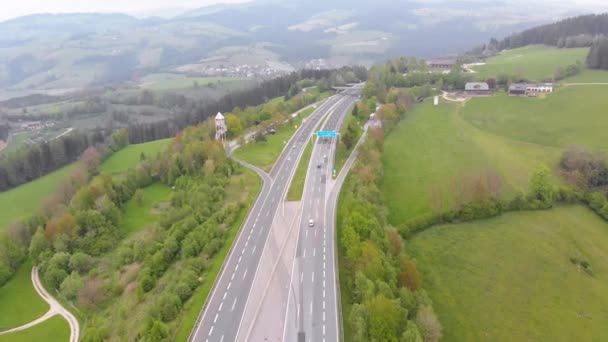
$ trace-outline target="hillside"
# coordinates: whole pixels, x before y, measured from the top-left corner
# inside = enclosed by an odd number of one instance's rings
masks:
[[[40,92],[60,94],[84,88],[128,81],[137,82],[140,77],[157,72],[175,72],[217,77],[241,74],[244,66],[252,68],[243,75],[269,76],[300,67],[324,67],[348,64],[367,64],[404,54],[430,57],[452,54],[491,37],[501,37],[516,31],[579,12],[599,11],[608,7],[600,5],[590,6],[559,4],[548,6],[511,0],[501,3],[476,3],[477,16],[470,17],[467,4],[440,2],[422,3],[414,0],[369,2],[365,1],[293,1],[258,0],[246,4],[205,7],[171,19],[139,19],[122,14],[88,14],[34,15],[0,23],[0,76],[0,99]]]

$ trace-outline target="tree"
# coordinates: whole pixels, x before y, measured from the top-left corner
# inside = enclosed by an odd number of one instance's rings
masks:
[[[423,342],[423,339],[420,333],[416,324],[411,321],[407,321],[406,327],[401,337],[400,342]]]
[[[94,147],[90,147],[85,150],[81,156],[81,160],[84,164],[89,174],[97,174],[98,168],[101,163],[101,155],[98,150]]]
[[[367,311],[369,315],[369,327],[370,339],[373,341],[378,341],[395,342],[399,340],[397,336],[402,318],[401,317],[400,307],[396,301],[388,299],[382,295],[378,295],[366,303]]]
[[[48,250],[49,244],[44,234],[44,230],[40,227],[39,227],[33,237],[30,243],[29,250],[29,255],[32,260],[36,263],[40,262],[39,257],[44,251]]]
[[[68,277],[64,279],[60,286],[60,290],[63,295],[70,300],[77,298],[80,290],[84,285],[84,282],[81,276],[76,272],[72,272]]]
[[[587,64],[589,68],[596,69],[603,69],[608,70],[608,38],[604,37],[599,39],[593,45],[589,51],[587,58]]]
[[[236,115],[232,114],[227,114],[225,117],[226,124],[228,132],[229,137],[234,137],[238,136],[242,133],[243,129],[241,122],[241,121]]]
[[[399,282],[401,286],[406,286],[410,291],[415,291],[419,289],[421,284],[421,279],[419,274],[413,262],[405,257],[401,257],[401,267],[399,275]]]
[[[82,274],[86,273],[92,268],[93,264],[93,258],[89,255],[83,252],[76,252],[70,257],[69,264],[69,268],[72,272],[76,272]]]
[[[555,200],[555,195],[556,193],[555,188],[551,182],[551,174],[549,168],[544,165],[540,165],[533,173],[530,182],[530,193],[533,198],[542,202],[547,205],[552,205]]]
[[[418,327],[424,338],[424,342],[434,342],[439,341],[442,336],[442,327],[433,310],[432,306],[424,306],[420,308],[416,317],[416,323]]]
[[[144,200],[144,193],[142,189],[137,189],[133,196],[133,198],[135,202],[138,206],[143,206]]]
[[[369,319],[366,308],[363,304],[354,303],[351,308],[351,311],[349,317],[349,324],[351,325],[352,337],[353,342],[364,342],[369,341],[368,324]]]
[[[159,342],[166,341],[169,335],[168,327],[162,322],[158,320],[154,320],[150,325],[150,327],[146,336],[146,341],[151,342]]]
[[[495,89],[497,82],[494,78],[490,78],[486,80],[486,82],[488,85],[490,89]]]

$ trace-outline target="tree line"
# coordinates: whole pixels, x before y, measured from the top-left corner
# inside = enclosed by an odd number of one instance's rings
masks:
[[[338,75],[357,72],[357,75],[365,79],[366,74],[361,67],[345,67],[338,70],[303,70],[263,82],[253,88],[237,91],[226,95],[214,102],[208,103],[193,103],[185,106],[188,110],[183,110],[174,117],[159,122],[138,124],[133,124],[128,127],[129,133],[129,139],[131,143],[139,143],[166,138],[173,136],[181,129],[198,123],[219,112],[227,112],[236,107],[256,106],[266,102],[270,99],[288,94],[289,90],[299,81],[305,79],[324,80],[328,82],[332,80],[339,80]]]
[[[492,38],[489,43],[475,48],[468,53],[475,55],[491,55],[499,51],[506,49],[512,49],[535,44],[541,44],[558,47],[587,47],[592,45],[596,41],[598,36],[608,35],[608,13],[598,14],[584,15],[565,19],[557,22],[536,27],[512,35],[500,40]]]
[[[393,76],[404,70],[392,63],[371,69],[369,80],[363,92],[363,99],[353,108],[353,115],[363,118],[372,112],[376,112],[376,119],[382,122],[382,128],[369,128],[366,141],[359,148],[357,160],[343,187],[338,212],[338,242],[340,259],[340,277],[343,282],[342,293],[347,303],[343,308],[343,319],[345,326],[345,339],[351,341],[395,341],[409,342],[436,341],[440,340],[442,327],[434,312],[431,300],[422,286],[422,278],[408,254],[399,231],[388,223],[388,213],[379,189],[379,184],[383,173],[382,156],[384,138],[407,113],[408,109],[414,104],[416,98],[431,95],[423,86],[416,86],[406,89],[394,87]],[[380,110],[376,110],[377,104],[381,104]]]
[[[603,37],[596,40],[591,47],[587,57],[587,66],[592,69],[601,69],[608,70],[608,37]]]

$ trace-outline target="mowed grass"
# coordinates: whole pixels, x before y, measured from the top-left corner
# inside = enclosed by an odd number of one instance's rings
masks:
[[[12,278],[4,286],[0,287],[0,306],[2,313],[0,316],[0,331],[2,331],[17,327],[30,322],[42,316],[49,309],[49,305],[39,296],[35,290],[31,281],[31,273],[32,265],[30,261],[22,264]]]
[[[290,185],[287,196],[288,201],[300,201],[302,198],[306,176],[307,171],[309,166],[313,148],[313,144],[312,141],[316,140],[311,140],[307,145],[300,160],[297,168],[293,178]]]
[[[502,177],[505,196],[510,196],[520,189],[527,189],[530,174],[541,162],[551,167],[556,167],[561,151],[555,148],[515,141],[480,130],[463,120],[459,113],[462,109],[462,105],[443,102],[438,106],[432,106],[432,102],[425,101],[406,114],[406,118],[386,138],[382,158],[384,166],[384,173],[381,183],[381,189],[385,195],[389,210],[389,221],[396,226],[413,218],[431,213],[433,193],[438,193],[444,208],[452,207],[455,197],[453,184],[466,175],[492,170]]]
[[[227,203],[231,203],[244,200],[245,206],[241,211],[239,217],[231,227],[228,232],[226,241],[218,253],[211,261],[208,272],[205,277],[202,286],[196,289],[192,297],[185,305],[180,320],[176,322],[177,330],[174,341],[187,341],[195,325],[201,310],[204,306],[211,290],[225,260],[243,223],[261,188],[261,181],[256,173],[248,169],[244,169],[243,174],[232,181],[227,191]]]
[[[588,209],[576,205],[544,211],[508,213],[496,218],[463,224],[436,226],[417,235],[408,243],[408,248],[423,276],[423,285],[433,301],[433,305],[443,326],[444,341],[608,341],[608,254],[608,224]],[[589,262],[593,272],[592,277],[569,261],[570,257],[581,258]]]
[[[43,199],[57,189],[61,182],[68,177],[75,167],[77,163],[73,163],[67,166],[35,180],[17,187],[8,191],[0,192],[0,233],[7,229],[10,223],[14,222],[35,212],[39,207]]]
[[[63,317],[59,316],[54,316],[48,320],[25,330],[4,335],[0,335],[0,342],[29,342],[52,341],[69,341],[70,335],[69,325]]]
[[[129,235],[157,222],[163,209],[163,203],[169,201],[171,192],[171,188],[164,184],[160,183],[156,183],[142,189],[143,195],[143,200],[141,205],[134,199],[129,200],[124,207],[124,214],[121,226],[122,234]]]
[[[263,142],[257,142],[253,141],[241,147],[234,152],[234,156],[241,160],[242,160],[257,166],[267,172],[271,170],[276,160],[283,150],[286,144],[300,126],[303,118],[310,116],[314,110],[314,108],[310,108],[301,112],[299,116],[293,120],[292,124],[287,124],[278,129],[275,135],[266,134],[267,141]]]
[[[554,75],[555,70],[559,67],[564,67],[570,64],[574,64],[578,60],[584,63],[589,50],[588,48],[581,48],[559,49],[553,47],[538,45],[529,46],[500,52],[497,56],[492,57],[487,60],[487,64],[473,67],[473,70],[478,72],[475,76],[481,79],[486,79],[491,77],[495,77],[500,74],[519,75],[527,78],[531,80],[536,80],[551,79]]]
[[[567,78],[559,82],[564,84],[573,83],[608,83],[608,71],[604,70],[583,69],[581,73],[577,75]]]
[[[596,85],[587,86],[571,86],[558,88],[556,92],[542,99],[538,98],[509,97],[504,93],[500,93],[492,97],[473,99],[464,108],[464,118],[475,126],[498,135],[531,143],[564,148],[573,145],[580,145],[586,148],[596,150],[608,150],[607,136],[608,128],[608,95],[608,86]]]
[[[133,168],[139,163],[142,152],[148,158],[155,158],[157,154],[170,144],[173,138],[158,140],[140,144],[136,144],[130,145],[122,149],[115,153],[102,163],[101,170],[113,175],[119,174],[126,171],[131,168]]]

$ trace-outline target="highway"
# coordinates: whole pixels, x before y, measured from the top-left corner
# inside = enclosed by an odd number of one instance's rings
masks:
[[[296,254],[292,265],[289,301],[287,305],[283,341],[315,341],[322,342],[339,340],[339,321],[336,285],[335,254],[335,226],[333,220],[335,216],[335,203],[328,201],[330,194],[327,190],[329,184],[334,184],[332,177],[337,138],[318,138],[314,147],[307,173],[304,191],[302,212]],[[324,131],[339,130],[346,115],[348,115],[358,97],[358,92],[350,89],[348,98],[338,105],[334,113],[323,126]],[[331,204],[329,211],[325,210]]]
[[[259,169],[255,170],[263,177],[264,183],[259,195],[237,237],[228,257],[225,262],[208,300],[191,335],[189,340],[198,342],[209,341],[235,341],[239,330],[244,310],[249,299],[250,290],[259,265],[260,258],[268,237],[269,230],[279,207],[285,198],[287,191],[305,147],[306,143],[319,123],[345,101],[350,101],[351,95],[345,95],[341,93],[333,96],[326,100],[302,125],[287,144],[268,176]]]

